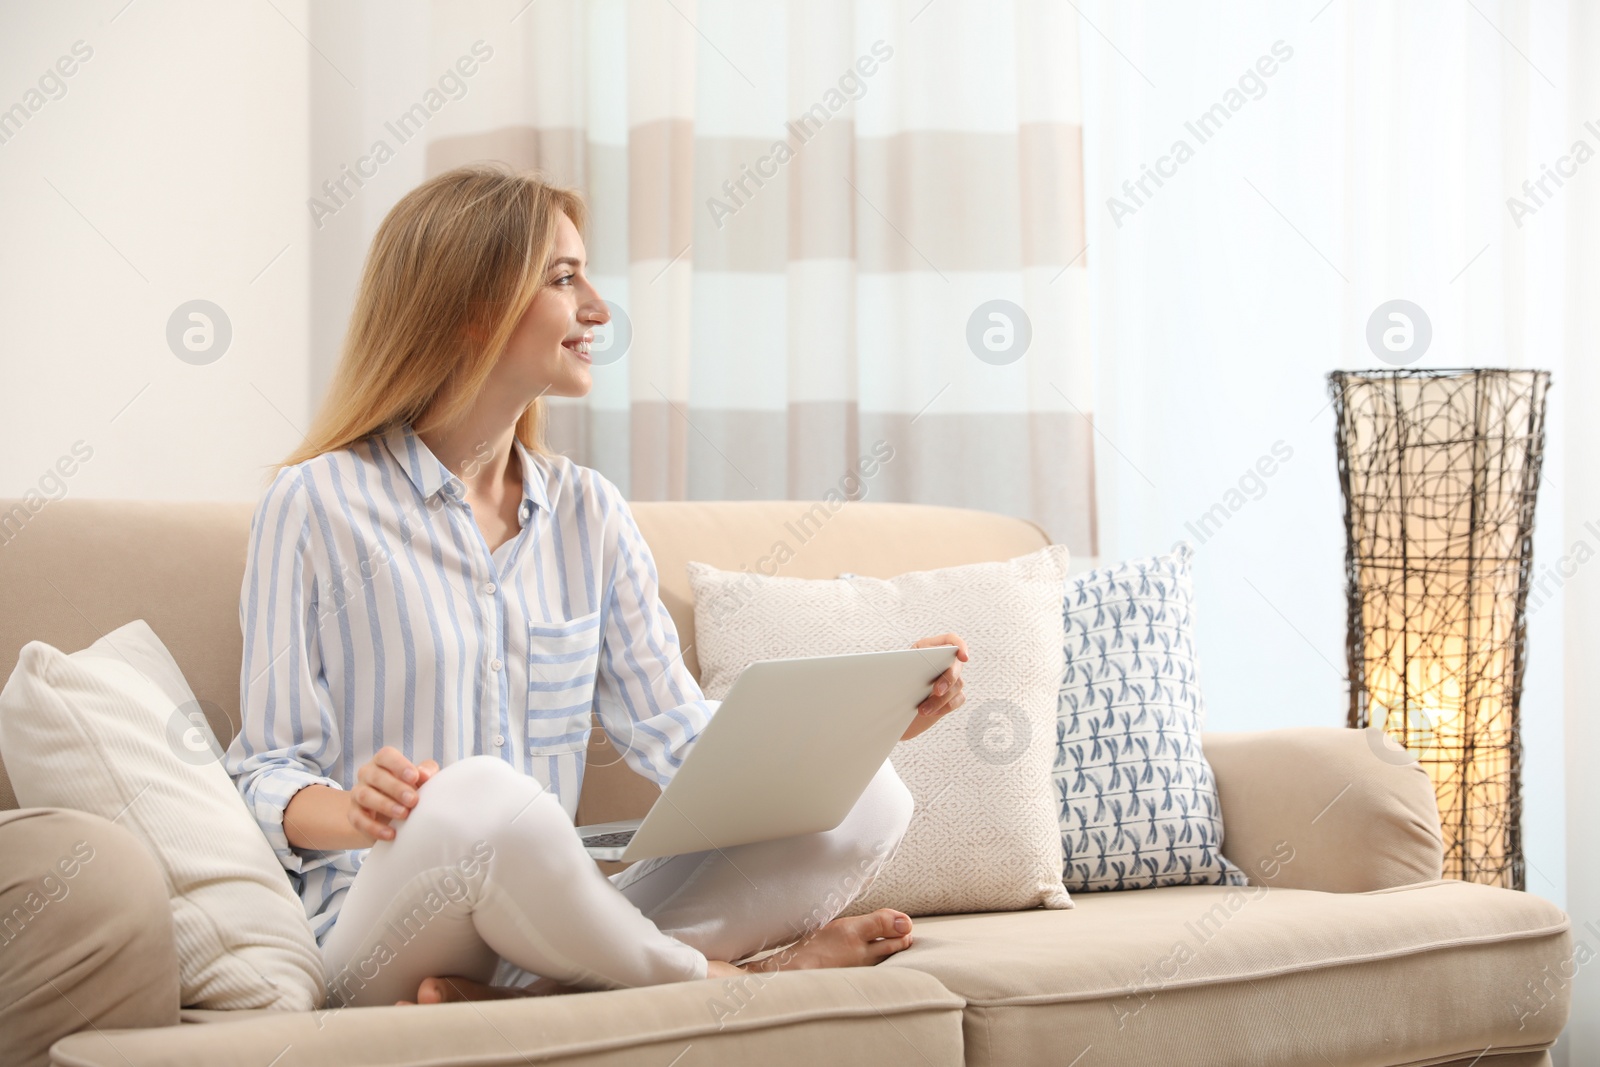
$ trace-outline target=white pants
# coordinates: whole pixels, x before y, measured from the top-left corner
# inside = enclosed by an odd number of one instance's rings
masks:
[[[833,831],[636,863],[608,881],[585,852],[564,808],[541,784],[494,757],[479,755],[445,767],[420,789],[418,802],[393,839],[372,847],[323,946],[331,1003],[358,1006],[414,999],[422,979],[456,974],[481,982],[522,985],[540,976],[583,988],[631,987],[705,978],[708,959],[735,962],[795,940],[835,917],[862,892],[898,844],[911,818],[912,796],[886,761],[844,822]]]

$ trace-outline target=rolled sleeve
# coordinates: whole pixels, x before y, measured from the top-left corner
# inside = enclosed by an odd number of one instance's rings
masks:
[[[618,493],[612,501],[617,517],[613,559],[608,572],[602,643],[596,687],[596,708],[606,733],[635,771],[664,787],[675,773],[687,751],[721,702],[707,700],[684,661],[675,625],[660,598],[658,574],[651,553],[625,502]]]
[[[330,853],[296,851],[289,843],[284,826],[284,812],[289,802],[296,793],[307,786],[319,784],[341,789],[338,783],[324,776],[310,772],[293,762],[274,762],[257,769],[239,780],[240,788],[249,809],[286,870],[294,874],[301,874],[321,864],[320,859]]]
[[[314,784],[343,788],[325,773],[340,750],[332,710],[322,679],[317,620],[318,589],[307,489],[297,469],[285,468],[269,487],[253,519],[240,604],[244,651],[241,673],[241,727],[225,755],[224,765],[285,869],[298,876],[342,853],[300,852],[290,846],[283,824],[285,807],[299,790]]]

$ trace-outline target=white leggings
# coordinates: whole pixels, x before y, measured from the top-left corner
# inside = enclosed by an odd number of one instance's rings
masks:
[[[419,800],[392,840],[375,844],[356,876],[323,949],[331,1003],[360,1006],[414,999],[422,979],[455,974],[481,982],[524,985],[540,976],[585,989],[629,987],[705,978],[708,959],[735,962],[793,941],[834,918],[858,897],[893,852],[911,819],[912,796],[887,761],[842,824],[833,831],[636,863],[608,881],[585,852],[564,808],[540,783],[492,756],[466,758],[443,769],[419,790]]]

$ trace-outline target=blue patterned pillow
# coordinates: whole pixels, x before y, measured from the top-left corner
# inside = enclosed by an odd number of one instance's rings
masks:
[[[1193,549],[1184,542],[1172,554],[1126,562],[1068,578],[1064,600],[1065,666],[1058,702],[1057,743],[1054,771],[1064,852],[1064,882],[1069,891],[1147,888],[1183,884],[1247,884],[1244,874],[1221,854],[1223,826],[1213,775],[1200,747],[1204,713],[1192,633],[1193,590],[1189,570]]]

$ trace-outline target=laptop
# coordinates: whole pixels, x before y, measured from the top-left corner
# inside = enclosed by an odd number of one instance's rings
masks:
[[[831,830],[841,824],[916,715],[916,706],[929,695],[933,683],[955,660],[956,646],[937,647],[752,662],[738,678],[645,818],[578,827],[585,849],[596,859],[626,862],[696,852]]]

